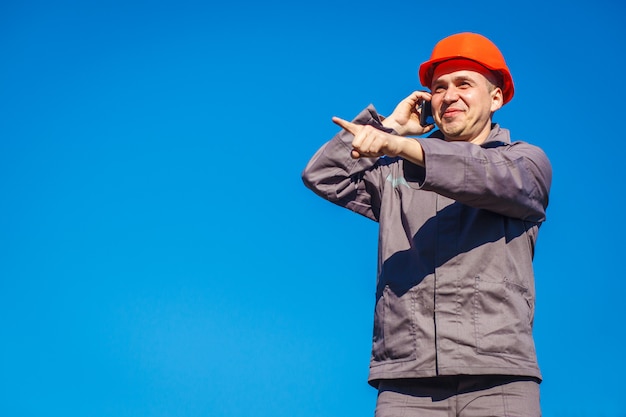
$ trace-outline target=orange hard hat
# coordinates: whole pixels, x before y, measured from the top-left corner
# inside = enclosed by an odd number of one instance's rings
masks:
[[[436,44],[429,60],[420,65],[419,72],[419,76],[421,84],[426,87],[430,87],[435,67],[440,63],[451,59],[464,58],[477,62],[491,71],[497,73],[502,80],[503,102],[505,104],[511,100],[514,94],[514,86],[512,77],[502,54],[493,42],[481,35],[473,33],[466,32],[452,35],[443,39]]]

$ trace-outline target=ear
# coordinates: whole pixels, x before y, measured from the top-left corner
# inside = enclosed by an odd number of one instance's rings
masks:
[[[498,110],[503,106],[503,92],[501,88],[499,87],[495,87],[491,93],[491,112],[493,113]]]

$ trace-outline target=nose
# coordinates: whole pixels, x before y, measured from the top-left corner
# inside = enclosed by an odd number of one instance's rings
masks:
[[[450,103],[457,101],[459,99],[459,95],[457,89],[454,87],[450,87],[446,89],[446,92],[443,98],[444,102],[449,104]]]

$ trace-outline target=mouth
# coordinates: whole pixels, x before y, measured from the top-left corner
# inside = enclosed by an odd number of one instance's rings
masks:
[[[445,110],[442,115],[442,118],[452,118],[462,113],[462,110],[454,108],[449,108]]]

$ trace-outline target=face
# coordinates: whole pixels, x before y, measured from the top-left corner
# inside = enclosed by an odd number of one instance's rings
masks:
[[[460,59],[458,62],[452,61],[444,62],[435,68],[431,89],[432,95],[431,101],[435,122],[445,136],[446,140],[457,141],[468,141],[480,144],[486,139],[491,129],[491,115],[502,106],[503,97],[501,89],[493,85],[488,77],[492,78],[488,70],[482,70],[477,64],[467,65]]]

